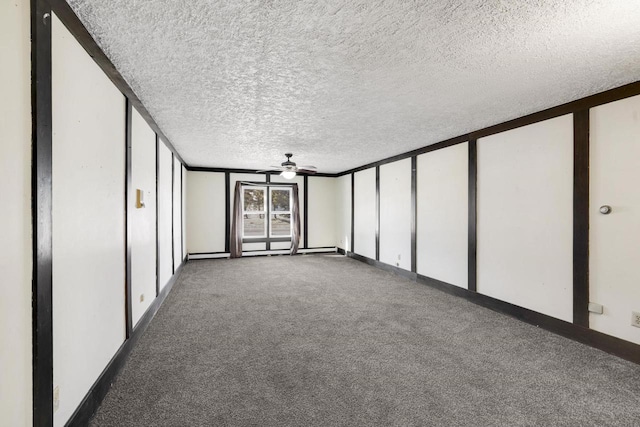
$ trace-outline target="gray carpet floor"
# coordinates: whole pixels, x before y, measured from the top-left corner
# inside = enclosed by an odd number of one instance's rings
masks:
[[[313,255],[194,261],[187,263],[181,277],[145,333],[93,419],[92,426],[529,426],[640,426],[640,366],[454,297],[345,257]]]

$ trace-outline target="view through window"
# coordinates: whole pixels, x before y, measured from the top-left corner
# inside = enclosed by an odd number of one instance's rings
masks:
[[[242,191],[243,201],[243,237],[256,239],[269,237],[282,238],[291,237],[292,233],[291,216],[291,206],[292,200],[290,187],[271,187],[245,186]]]

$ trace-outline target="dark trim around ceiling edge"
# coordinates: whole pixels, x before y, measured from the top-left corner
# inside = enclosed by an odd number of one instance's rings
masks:
[[[126,96],[152,129],[162,140],[165,144],[184,165],[185,162],[170,141],[162,131],[152,116],[123,77],[93,38],[79,18],[70,6],[65,0],[50,0],[52,10],[73,36],[120,91]]]
[[[274,174],[271,172],[258,172],[254,169],[222,168],[224,167],[209,167],[195,166],[185,165],[187,170],[193,172],[206,172],[229,173],[248,174],[269,175]],[[334,178],[340,176],[336,173],[319,173],[311,174],[298,172],[296,175],[306,177],[327,177]]]
[[[355,168],[336,173],[335,176],[339,177],[374,167],[408,158],[473,140],[489,136],[564,115],[574,113],[608,103],[635,96],[640,94],[640,81],[638,81],[599,93],[514,119],[455,137],[407,152],[390,157]]]
[[[97,410],[132,351],[145,331],[170,292],[180,275],[185,264],[183,261],[177,269],[169,281],[146,311],[132,332],[131,336],[123,342],[121,346],[86,394],[82,401],[70,418],[66,425],[69,427],[88,425],[90,420]]]
[[[611,336],[573,323],[568,322],[518,306],[435,279],[395,267],[348,251],[346,256],[369,265],[429,286],[454,296],[460,297],[473,303],[499,313],[504,314],[572,340],[589,346],[640,365],[640,345]],[[338,249],[338,253],[345,254],[343,249]]]

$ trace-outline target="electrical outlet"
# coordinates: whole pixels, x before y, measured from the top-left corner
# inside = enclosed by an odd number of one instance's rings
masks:
[[[144,300],[144,294],[141,294],[140,297],[140,302],[143,302]]]
[[[53,402],[54,412],[58,410],[59,408],[59,386],[56,386],[53,391]]]
[[[634,326],[640,328],[640,312],[632,312],[631,325],[632,326]]]

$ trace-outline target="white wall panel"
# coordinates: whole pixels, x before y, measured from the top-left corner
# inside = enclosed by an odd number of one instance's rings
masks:
[[[0,240],[0,269],[2,275],[0,289],[0,425],[13,426],[28,426],[32,424],[31,405],[32,384],[31,308],[31,200],[30,182],[31,166],[31,133],[30,24],[29,1],[5,1],[0,3],[0,87],[2,98],[0,102]]]
[[[187,176],[187,216],[186,227],[188,238],[188,253],[225,252],[225,223],[226,219],[225,212],[225,174],[212,172],[198,172],[188,171]]]
[[[171,171],[172,159],[172,153],[162,140],[160,140],[159,149],[158,193],[158,229],[159,251],[159,281],[161,291],[171,278],[173,273],[172,227],[172,175]]]
[[[180,161],[174,156],[174,168],[173,172],[174,176],[173,187],[173,225],[174,247],[174,270],[178,268],[182,262],[182,214],[181,193],[182,195],[181,165]]]
[[[590,300],[604,306],[603,315],[590,314],[590,327],[598,331],[640,344],[640,328],[631,326],[632,311],[640,313],[640,224],[640,192],[637,187],[640,182],[640,95],[594,108],[590,112],[590,272]],[[612,213],[605,215],[598,213],[601,205],[611,205]]]
[[[54,15],[52,22],[53,198],[53,335],[54,386],[59,387],[60,405],[54,416],[55,425],[60,426],[66,422],[122,343],[125,336],[125,224],[124,186],[125,182],[125,98]]]
[[[380,166],[380,261],[407,270],[411,270],[411,159],[409,158]]]
[[[572,321],[572,292],[573,150],[573,115],[566,115],[478,140],[477,235],[477,292],[563,320]]]
[[[351,242],[351,185],[352,175],[350,174],[336,178],[336,193],[335,197],[336,203],[336,243],[338,247],[346,251],[352,251]]]
[[[134,327],[155,298],[156,290],[156,155],[156,135],[136,109],[132,107],[131,134],[132,141],[131,156],[131,177],[132,191],[130,195],[128,208],[131,212],[131,275],[132,323]],[[144,207],[140,208],[136,206],[136,190],[142,190],[144,197]]]
[[[374,259],[376,258],[375,247],[376,213],[376,173],[375,168],[371,168],[355,173],[354,196],[354,243],[355,247],[354,252],[361,255]]]
[[[422,275],[440,280],[464,288],[468,287],[468,142],[419,155],[417,161],[417,231],[416,235],[417,253],[417,272]]]
[[[187,171],[183,164],[181,167],[181,217],[182,221],[181,225],[182,229],[182,259],[185,259],[188,253],[187,238],[187,200],[186,202],[187,194]]]
[[[308,231],[309,247],[331,247],[336,246],[336,198],[335,196],[337,185],[335,178],[322,177],[316,177],[310,176],[308,179]]]

